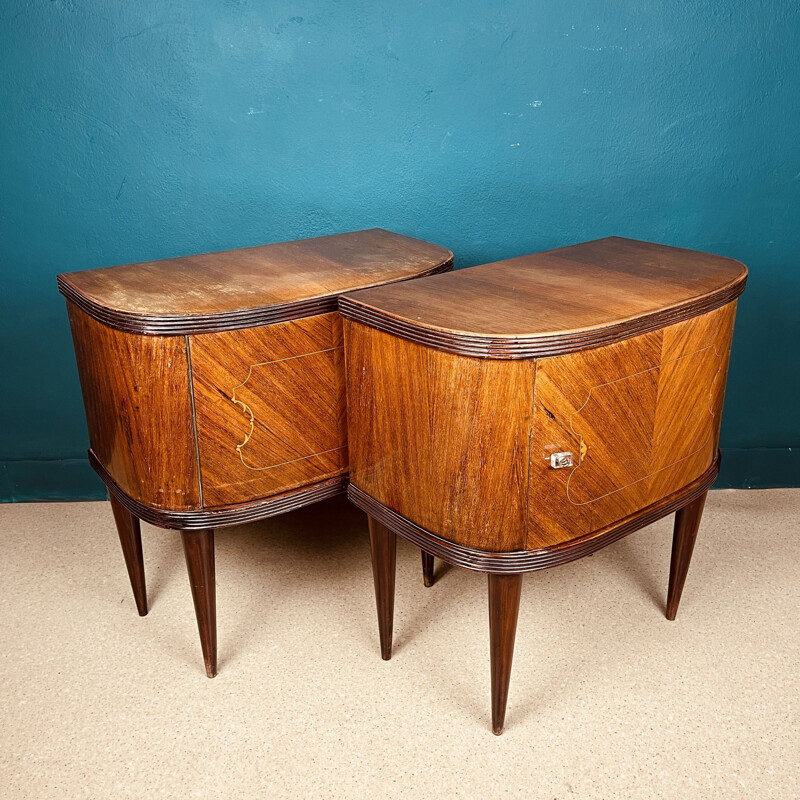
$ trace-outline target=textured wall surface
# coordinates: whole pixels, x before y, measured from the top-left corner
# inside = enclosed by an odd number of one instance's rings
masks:
[[[800,375],[795,352],[800,341],[800,24],[794,1],[740,4],[725,0],[686,2],[459,2],[430,4],[346,2],[267,3],[199,0],[5,0],[0,7],[0,253],[4,390],[0,399],[0,497],[7,499],[101,496],[102,489],[85,462],[86,431],[64,304],[55,287],[55,273],[378,226],[414,235],[451,247],[460,267],[616,233],[743,259],[752,270],[749,287],[741,302],[726,407],[722,485],[798,485]]]

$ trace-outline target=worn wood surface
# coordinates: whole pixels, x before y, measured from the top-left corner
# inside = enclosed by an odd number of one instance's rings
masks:
[[[602,529],[564,543],[534,550],[519,550],[508,552],[482,550],[464,546],[423,528],[381,503],[352,484],[347,489],[349,499],[366,513],[426,552],[450,564],[476,571],[500,574],[512,574],[540,570],[565,564],[591,554],[648,525],[688,505],[707,491],[719,474],[719,456],[707,471],[686,486],[651,505]]]
[[[340,298],[340,310],[346,317],[421,344],[461,355],[503,359],[553,356],[608,344],[705,313],[728,303],[743,291],[748,271],[740,262],[717,256],[616,237],[612,237],[396,285],[347,294]]]
[[[736,304],[747,270],[736,261],[612,238],[419,282],[413,286],[370,290],[342,298],[348,388],[351,483],[347,493],[384,535],[402,535],[430,556],[488,574],[493,732],[503,732],[523,573],[564,563],[591,553],[669,513],[677,512],[666,616],[674,618],[690,560],[705,496],[719,469],[718,436]],[[567,457],[562,465],[551,461],[556,454]]]
[[[89,450],[89,462],[99,475],[112,495],[139,519],[150,524],[167,529],[184,530],[199,530],[212,527],[223,527],[244,524],[286,513],[316,502],[347,492],[347,475],[342,475],[265,498],[257,498],[248,502],[231,506],[183,511],[155,508],[135,501],[117,486],[112,477]]]
[[[537,361],[484,360],[444,353],[346,319],[351,465],[351,482],[364,492],[425,530],[469,548],[497,552],[544,548],[582,537],[628,517],[691,483],[711,467],[717,452],[720,420],[735,309],[735,302],[707,314],[607,346]],[[572,468],[552,469],[550,455],[570,451],[575,461]]]
[[[377,229],[295,242],[61,275],[57,284],[67,300],[90,435],[89,461],[109,489],[122,547],[139,613],[147,610],[139,520],[181,530],[207,675],[212,678],[217,672],[214,546],[214,527],[253,521],[291,510],[345,491],[348,465],[342,329],[336,301],[340,292],[452,269],[452,254],[441,247]]]
[[[443,247],[381,229],[373,229],[310,239],[63,274],[58,277],[60,291],[95,318],[121,330],[154,334],[182,334],[250,327],[334,311],[339,293],[452,269],[452,253]]]
[[[734,299],[725,304],[663,326],[580,351],[532,359],[468,356],[450,353],[354,319],[345,318],[352,483],[357,490],[421,529],[464,548],[493,553],[540,550],[582,539],[642,513],[710,472],[715,463],[736,305]],[[408,300],[407,312],[423,327],[430,321],[424,314],[444,313],[474,327],[515,323],[519,331],[550,330],[548,335],[571,334],[589,322],[612,324],[619,316],[636,311],[651,314],[743,284],[746,268],[728,259],[626,240],[609,239],[549,252],[541,264],[537,257],[514,259],[515,270],[525,264],[531,276],[544,269],[545,281],[503,282],[509,275],[506,261],[480,269],[471,302],[457,291],[439,292],[440,313],[416,302],[435,284],[425,278],[404,290],[391,286],[355,294],[386,314],[399,311],[398,297]],[[573,465],[554,470],[551,455],[571,452]],[[602,311],[603,283],[611,285],[615,300]],[[466,286],[460,280],[434,282],[439,290]],[[454,306],[454,296],[465,305],[461,312]],[[559,294],[547,293],[558,283]]]

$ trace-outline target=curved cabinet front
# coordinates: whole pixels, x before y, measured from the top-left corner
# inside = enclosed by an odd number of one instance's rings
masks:
[[[603,528],[650,505],[691,483],[710,467],[716,455],[724,387],[736,304],[732,303],[709,313],[659,330],[593,350],[538,361],[536,368],[529,487],[528,549],[556,545]],[[555,469],[551,464],[551,455],[563,452],[573,453],[573,466]]]
[[[382,658],[391,657],[397,534],[421,548],[425,585],[433,583],[435,557],[488,575],[492,731],[503,732],[523,574],[576,560],[674,512],[675,520],[666,607],[666,618],[675,620],[708,490],[719,470],[718,437],[737,297],[743,291],[748,270],[731,259],[641,242],[610,238],[432,277],[407,285],[368,290],[341,297],[347,376],[350,464],[349,498],[367,513]]]
[[[268,326],[227,332],[189,336],[192,382],[196,416],[198,451],[204,506],[213,507],[234,504],[292,489],[346,473],[347,467],[346,417],[340,316],[336,312]]]
[[[350,436],[351,482],[357,489],[426,531],[467,548],[500,553],[553,547],[600,532],[688,486],[710,470],[716,458],[724,388],[736,305],[735,301],[703,315],[601,347],[549,358],[521,360],[480,359],[448,353],[386,333],[352,320],[345,320],[345,330]],[[567,456],[565,467],[558,464],[558,456]]]

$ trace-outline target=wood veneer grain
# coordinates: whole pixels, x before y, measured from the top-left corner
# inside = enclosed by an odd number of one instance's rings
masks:
[[[68,309],[92,449],[96,458],[123,491],[135,501],[155,509],[186,510],[200,508],[200,492],[193,432],[185,337],[144,337],[108,328],[68,302]]]
[[[252,329],[190,336],[190,343],[200,465],[205,507],[225,506],[275,494],[344,474],[347,469],[346,415],[340,316],[334,313]]]
[[[501,574],[514,574],[545,569],[565,564],[591,554],[646,526],[688,505],[706,493],[719,473],[720,453],[710,467],[697,479],[679,490],[630,516],[591,534],[554,546],[532,550],[522,550],[507,552],[486,551],[457,544],[417,525],[352,484],[347,487],[348,498],[366,513],[389,529],[435,557],[453,565],[476,571]]]
[[[527,362],[503,362],[465,358],[424,347],[350,321],[345,321],[348,409],[352,483],[425,528],[469,547],[504,551],[524,548],[533,363]]]
[[[111,494],[138,519],[161,528],[179,530],[198,530],[244,524],[282,514],[343,493],[347,492],[347,475],[342,475],[265,498],[258,499],[228,507],[180,511],[155,508],[138,502],[125,493],[116,483],[111,475],[100,463],[91,449],[88,454],[90,463],[103,481]]]
[[[696,318],[599,348],[535,361],[505,361],[469,358],[441,352],[346,319],[351,467],[353,485],[419,526],[463,546],[486,551],[534,550],[577,539],[632,515],[691,482],[706,471],[715,459],[735,303]],[[550,456],[571,451],[575,465],[565,469],[552,469]]]
[[[738,260],[616,237],[612,237],[421,279],[406,285],[401,284],[345,294],[340,299],[340,311],[345,317],[420,344],[461,355],[495,359],[518,359],[554,356],[609,344],[711,311],[733,301],[744,289],[748,270]]]
[[[283,513],[346,491],[347,451],[343,348],[337,296],[342,291],[451,270],[453,253],[428,243],[378,229],[296,242],[62,275],[57,284],[67,299],[90,434],[89,461],[108,487],[124,555],[139,613],[147,610],[139,520],[181,531],[207,674],[212,678],[217,672],[214,527],[245,523]]]
[[[674,619],[708,489],[719,471],[718,434],[736,303],[747,276],[744,266],[727,259],[611,238],[418,282],[413,286],[370,290],[341,298],[347,360],[351,455],[350,499],[370,516],[371,529],[402,535],[429,556],[488,574],[493,732],[503,730],[523,573],[558,565],[585,556],[670,513],[677,511],[666,616]],[[377,588],[387,558],[372,548]],[[378,595],[379,614],[388,601]]]
[[[735,312],[735,302],[707,314],[604,347],[537,361],[534,421],[531,442],[528,549],[557,544],[597,530],[648,505],[686,485],[709,468],[717,451],[723,395]],[[549,460],[552,453],[573,451],[575,467],[552,470]]]
[[[453,259],[451,251],[423,241],[381,229],[374,229],[309,239],[58,275],[59,289],[67,298],[97,320],[120,330],[145,334],[178,335],[247,328],[335,311],[340,292],[452,270]]]

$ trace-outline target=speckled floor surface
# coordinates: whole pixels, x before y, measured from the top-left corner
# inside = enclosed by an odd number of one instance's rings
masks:
[[[380,661],[365,521],[341,498],[267,522],[216,533],[220,675],[209,681],[204,673],[179,535],[144,526],[143,534],[151,611],[146,618],[137,617],[107,503],[33,504],[0,507],[0,798],[16,798],[501,798],[798,798],[800,790],[800,490],[711,492],[677,622],[663,618],[672,521],[664,520],[580,562],[525,577],[505,735],[490,734],[486,578],[437,562],[437,584],[423,588],[418,550],[399,541],[394,658]]]

